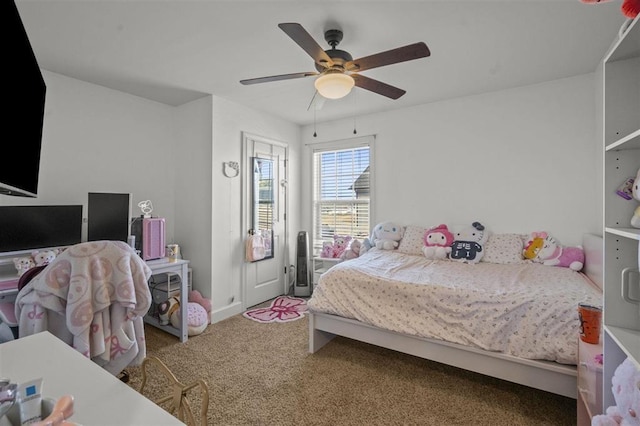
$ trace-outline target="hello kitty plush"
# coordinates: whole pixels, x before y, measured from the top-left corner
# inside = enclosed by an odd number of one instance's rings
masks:
[[[430,228],[425,231],[423,239],[424,245],[422,249],[424,256],[428,259],[446,259],[451,252],[451,246],[454,240],[454,237],[445,224],[441,224],[437,226]]]
[[[531,235],[523,251],[524,258],[546,265],[553,266],[566,267],[579,272],[583,268],[584,262],[584,251],[581,246],[569,247],[564,247],[554,238],[545,232],[534,232]]]
[[[484,255],[483,247],[489,237],[489,233],[480,222],[474,222],[469,226],[464,228],[454,234],[454,240],[451,247],[451,251],[449,257],[452,260],[468,263],[478,263]]]

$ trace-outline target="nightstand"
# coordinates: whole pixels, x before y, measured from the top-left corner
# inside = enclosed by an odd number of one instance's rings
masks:
[[[338,258],[332,258],[314,257],[312,261],[313,281],[313,287],[315,288],[319,280],[320,276],[328,270],[333,266],[342,261],[342,259]]]

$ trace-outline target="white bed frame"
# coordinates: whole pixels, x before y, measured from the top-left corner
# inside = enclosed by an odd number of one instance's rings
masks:
[[[576,376],[576,366],[560,364],[555,362],[531,360],[438,340],[413,336],[378,328],[355,320],[328,314],[309,312],[309,352],[314,353],[328,343],[336,336],[341,336],[475,372],[575,399],[577,395]],[[603,242],[602,237],[586,233],[583,238],[583,246],[586,258],[584,271],[596,287],[601,289]]]

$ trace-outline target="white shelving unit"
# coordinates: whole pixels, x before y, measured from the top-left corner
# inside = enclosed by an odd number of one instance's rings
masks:
[[[604,180],[603,184],[604,220],[604,331],[603,335],[604,359],[602,386],[602,411],[615,403],[611,389],[611,379],[617,366],[627,357],[631,358],[640,370],[640,305],[625,301],[622,292],[622,271],[626,268],[639,268],[639,257],[640,229],[630,227],[630,220],[638,204],[637,200],[626,200],[616,194],[616,189],[629,177],[635,177],[640,165],[640,25],[638,16],[630,25],[622,37],[615,41],[601,64],[602,88],[602,134],[604,153]],[[640,298],[639,274],[631,274],[631,283],[628,287],[628,295],[634,299]]]

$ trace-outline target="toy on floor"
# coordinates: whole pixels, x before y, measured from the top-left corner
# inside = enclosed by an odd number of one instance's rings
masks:
[[[428,259],[446,259],[451,252],[451,246],[454,240],[454,237],[445,224],[441,224],[437,226],[430,228],[425,231],[423,239],[424,245],[422,249],[424,256]]]
[[[209,323],[209,314],[211,310],[211,304],[210,300],[203,297],[197,290],[193,290],[188,294],[187,314],[188,336],[194,336],[200,334],[205,330]],[[158,312],[161,326],[170,324],[176,328],[180,328],[180,299],[177,295],[172,297],[158,305]]]
[[[534,262],[551,266],[566,267],[576,271],[582,270],[584,263],[584,251],[581,246],[567,247],[562,245],[554,238],[546,232],[533,232],[529,238],[523,251],[523,257]]]
[[[451,251],[449,257],[452,260],[473,264],[480,261],[484,254],[483,246],[488,241],[489,233],[480,222],[473,222],[471,225],[464,228],[454,234],[454,240],[451,246]]]
[[[592,426],[636,426],[640,425],[640,370],[637,369],[631,359],[626,358],[616,369],[612,378],[612,391],[616,405],[607,408],[605,414],[597,415],[592,418]]]

